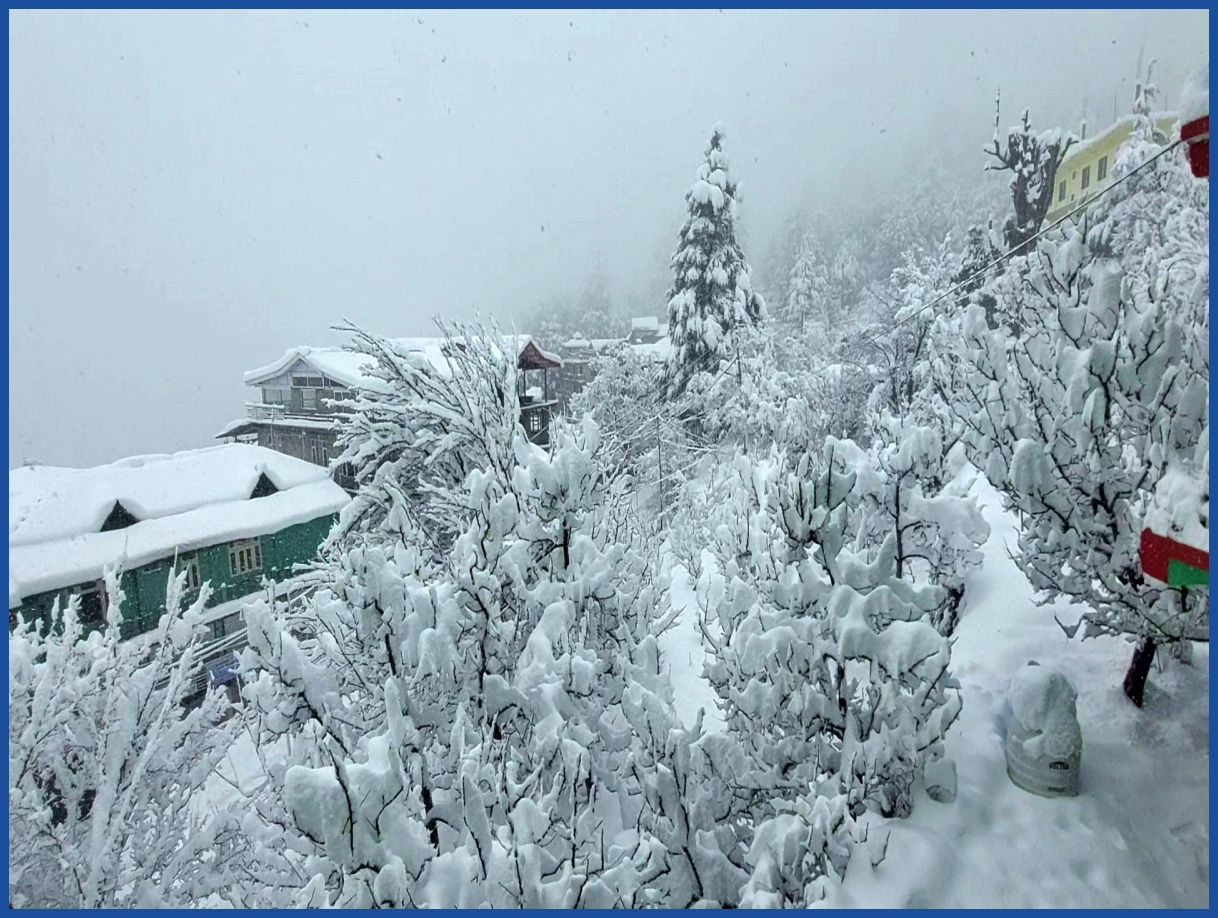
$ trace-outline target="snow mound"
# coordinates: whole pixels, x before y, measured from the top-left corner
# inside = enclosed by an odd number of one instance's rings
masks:
[[[1025,742],[1025,752],[1036,757],[1046,756],[1067,757],[1081,748],[1082,737],[1076,713],[1077,690],[1064,675],[1030,663],[1013,677],[1010,695],[1011,705],[1015,717],[1025,728],[1039,734]]]

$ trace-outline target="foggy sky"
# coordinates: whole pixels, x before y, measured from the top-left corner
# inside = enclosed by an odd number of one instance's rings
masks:
[[[722,121],[741,196],[741,219],[754,266],[787,215],[810,198],[846,200],[883,187],[928,154],[962,169],[981,169],[992,126],[994,90],[1002,90],[1004,128],[1030,106],[1035,127],[1077,127],[1084,110],[1110,122],[1115,90],[1120,115],[1129,110],[1139,49],[1159,61],[1155,78],[1170,108],[1186,75],[1208,56],[1208,12],[1020,12],[506,12],[11,12],[10,23],[10,461],[80,466],[213,444],[216,431],[243,412],[242,371],[272,362],[290,345],[343,343],[329,326],[346,317],[387,335],[431,334],[430,316],[510,315],[579,285],[601,257],[616,299],[655,287],[684,216],[684,200],[714,122]]]

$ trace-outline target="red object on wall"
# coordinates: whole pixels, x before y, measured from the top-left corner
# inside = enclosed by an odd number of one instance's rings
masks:
[[[1195,177],[1202,178],[1208,178],[1209,170],[1209,117],[1207,115],[1182,125],[1180,135],[1182,140],[1188,143],[1190,167]]]
[[[1157,534],[1146,528],[1141,534],[1140,547],[1140,557],[1143,574],[1165,583],[1169,583],[1169,564],[1172,559],[1178,560],[1191,567],[1208,571],[1209,563],[1209,553],[1202,550]]]

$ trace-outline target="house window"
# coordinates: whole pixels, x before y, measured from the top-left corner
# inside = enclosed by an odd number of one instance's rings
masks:
[[[286,388],[276,387],[263,387],[263,400],[264,404],[285,406],[290,404],[290,390]]]
[[[314,388],[301,388],[302,408],[307,411],[316,411],[318,407],[318,390]]]
[[[322,464],[321,459],[321,450],[319,446],[316,442],[313,442],[310,447],[311,451],[311,460],[313,464],[318,465]]]
[[[219,640],[240,630],[241,626],[241,618],[240,613],[235,613],[224,618],[213,621],[210,625],[211,635],[212,640]]]
[[[262,566],[260,551],[260,544],[258,539],[232,543],[230,547],[230,566],[232,575],[238,575],[260,570]]]
[[[186,571],[186,575],[185,589],[192,591],[197,591],[200,587],[200,579],[198,558],[196,554],[180,556],[178,560],[177,572]]]
[[[1085,166],[1082,171],[1081,189],[1085,190],[1089,187],[1090,181],[1090,166]]]
[[[77,588],[72,595],[79,597],[78,620],[82,625],[99,625],[104,622],[104,605],[102,588],[100,582],[93,585]]]
[[[537,411],[533,411],[526,415],[527,427],[528,433],[537,433],[541,431],[542,427],[542,420],[541,413]]]
[[[1059,203],[1064,202],[1066,195],[1066,181],[1059,182],[1059,192],[1058,199]]]
[[[320,448],[321,458],[321,462],[320,464],[328,468],[330,460],[328,448],[324,446]]]
[[[294,376],[292,379],[292,386],[299,388],[312,388],[319,389],[325,387],[325,381],[323,377],[312,377]]]
[[[1099,159],[1097,166],[1097,172],[1096,177],[1097,183],[1104,180],[1107,174],[1107,156],[1104,156]]]

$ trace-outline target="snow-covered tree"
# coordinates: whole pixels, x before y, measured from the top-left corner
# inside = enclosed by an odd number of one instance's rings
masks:
[[[1170,589],[1146,579],[1139,566],[1139,537],[1158,486],[1173,465],[1200,470],[1208,464],[1208,187],[1194,181],[1177,150],[1134,172],[1164,150],[1144,113],[1114,166],[1115,186],[1095,213],[1027,256],[1018,258],[986,288],[998,299],[1001,314],[1015,316],[1021,331],[1015,339],[989,328],[981,305],[971,305],[958,331],[962,342],[954,372],[955,408],[970,431],[969,443],[978,464],[1025,518],[1017,559],[1034,587],[1049,599],[1061,596],[1085,605],[1083,635],[1126,634],[1140,638],[1141,674],[1132,672],[1125,691],[1138,703],[1154,646],[1208,638],[1208,592],[1195,589]]]
[[[796,329],[796,333],[802,335],[805,327],[809,323],[817,325],[823,333],[837,324],[837,305],[832,298],[830,270],[820,241],[812,231],[807,230],[802,237],[794,266],[791,270],[787,286],[788,294],[781,318]]]
[[[755,324],[765,316],[765,302],[753,288],[749,270],[737,238],[737,185],[731,178],[727,156],[723,150],[724,132],[717,127],[712,133],[705,161],[699,168],[696,182],[686,196],[688,217],[680,232],[678,247],[672,259],[673,283],[668,293],[669,336],[673,345],[667,373],[668,392],[673,398],[683,393],[690,380],[698,374],[717,374],[723,362],[735,356],[733,332],[738,327]]]
[[[1010,186],[1014,213],[1003,229],[1007,251],[1014,251],[1024,246],[1038,233],[1051,206],[1055,192],[1057,171],[1076,138],[1071,134],[1064,135],[1058,130],[1033,133],[1028,111],[1024,111],[1020,124],[1009,128],[1004,150],[1001,144],[999,129],[1000,117],[1000,95],[996,100],[994,132],[992,146],[984,151],[996,160],[986,168],[993,171],[1008,171],[1012,173]]]
[[[967,573],[981,564],[980,548],[991,533],[974,498],[967,494],[972,479],[960,476],[966,466],[961,444],[949,456],[939,429],[907,418],[902,420],[886,412],[874,424],[876,438],[867,454],[847,442],[837,447],[842,460],[855,468],[859,497],[856,548],[865,551],[881,552],[887,539],[894,538],[895,576],[912,583],[932,583],[944,588],[940,602],[930,619],[942,634],[951,635],[959,618]]]
[[[114,573],[105,577],[107,600],[105,627],[86,634],[75,598],[52,611],[49,629],[21,621],[10,635],[9,902],[18,907],[85,909],[123,907],[154,908],[189,906],[232,883],[232,866],[223,855],[233,840],[234,821],[227,812],[205,812],[198,797],[230,739],[218,725],[227,704],[221,691],[207,692],[201,704],[186,711],[182,702],[193,693],[197,651],[207,631],[200,620],[210,592],[206,583],[190,608],[182,609],[186,573],[169,580],[166,613],[155,631],[135,639],[122,640],[122,593]]]
[[[493,322],[484,330],[437,320],[442,339],[439,366],[420,354],[406,351],[392,341],[350,325],[339,327],[353,336],[352,349],[368,358],[368,373],[378,384],[362,388],[348,407],[349,413],[337,443],[343,454],[338,461],[352,465],[358,490],[331,536],[332,541],[355,539],[357,532],[375,540],[392,537],[423,542],[431,551],[443,551],[461,530],[466,509],[452,493],[461,488],[472,470],[490,468],[505,477],[513,464],[513,444],[519,417],[514,338],[500,335]]]
[[[996,301],[992,294],[983,289],[987,277],[986,270],[1000,255],[999,247],[995,243],[991,226],[990,230],[974,225],[969,228],[964,252],[958,269],[951,279],[953,286],[961,285],[957,300],[958,308],[962,309],[969,296],[976,294],[978,302],[986,312],[987,320],[992,328],[997,326]]]
[[[869,808],[891,817],[910,812],[912,786],[927,761],[942,755],[942,739],[960,710],[959,690],[949,674],[950,644],[927,620],[941,601],[941,588],[910,583],[897,576],[895,535],[870,557],[849,549],[858,501],[857,447],[829,439],[823,457],[804,454],[792,468],[778,454],[761,464],[737,460],[747,516],[734,526],[719,525],[713,537],[720,573],[707,573],[699,587],[709,612],[703,629],[713,648],[706,673],[720,699],[729,735],[740,738],[732,797],[735,815],[745,822],[752,877],[742,904],[806,906],[822,899],[828,885],[841,880],[859,836],[854,820]]]
[[[485,463],[455,484],[436,483],[429,498],[452,508],[460,531],[442,552],[400,526],[349,527],[331,540],[316,591],[301,611],[289,616],[263,607],[249,612],[250,644],[243,657],[248,715],[257,719],[264,740],[289,737],[292,752],[259,797],[261,869],[289,889],[288,876],[313,878],[303,890],[265,900],[269,904],[575,907],[606,870],[605,829],[631,744],[622,711],[628,643],[648,636],[656,603],[637,535],[614,501],[614,469],[591,419],[573,429],[557,421],[550,451],[529,443],[511,416],[489,413],[475,452]],[[463,371],[423,364],[409,393],[368,403],[412,432],[423,419],[443,414],[443,404],[415,398],[416,391],[455,392],[450,414],[498,400],[482,391],[513,383],[513,362],[485,331],[462,336],[460,354],[483,354]],[[449,430],[473,432],[466,418],[448,417]]]

